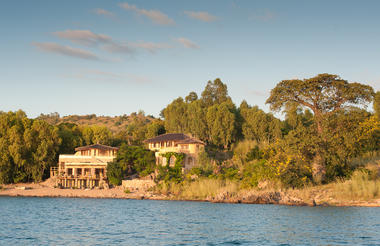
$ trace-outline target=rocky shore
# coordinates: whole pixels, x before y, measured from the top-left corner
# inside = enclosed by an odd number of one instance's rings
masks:
[[[49,180],[41,183],[32,183],[5,185],[0,189],[0,196],[44,197],[59,197],[82,198],[101,198],[124,199],[130,199],[171,200],[182,200],[201,201],[217,203],[233,203],[256,204],[273,204],[299,206],[355,206],[380,207],[380,199],[368,201],[351,201],[347,200],[343,201],[335,200],[317,189],[312,191],[308,191],[307,195],[303,194],[303,196],[294,191],[259,191],[255,190],[242,192],[238,194],[231,194],[227,192],[223,192],[212,197],[208,197],[205,199],[184,199],[169,195],[156,194],[150,191],[140,191],[126,192],[121,186],[108,189],[64,189],[54,188]]]

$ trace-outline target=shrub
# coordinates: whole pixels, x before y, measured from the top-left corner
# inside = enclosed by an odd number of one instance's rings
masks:
[[[245,164],[243,168],[242,178],[242,182],[241,184],[242,188],[250,188],[257,187],[260,181],[273,179],[274,178],[274,174],[272,169],[267,163],[264,159],[259,161],[252,161],[248,163]]]
[[[161,165],[158,165],[158,176],[157,176],[155,181],[157,182],[161,181],[168,182],[172,182],[179,183],[183,180],[182,165],[185,154],[183,153],[169,152],[168,152],[161,154],[161,155],[166,158],[167,162],[165,166]],[[172,156],[175,156],[175,163],[173,167],[170,166],[170,160]]]
[[[107,175],[109,183],[116,186],[120,185],[124,176],[123,173],[123,171],[119,163],[117,162],[112,162],[107,165]]]

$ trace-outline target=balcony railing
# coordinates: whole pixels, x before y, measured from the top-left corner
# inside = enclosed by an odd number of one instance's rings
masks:
[[[78,159],[89,159],[93,158],[102,159],[111,159],[111,160],[115,158],[117,156],[105,156],[95,155],[97,156],[91,155],[84,155],[86,156],[82,155],[59,155],[59,158],[63,158]]]

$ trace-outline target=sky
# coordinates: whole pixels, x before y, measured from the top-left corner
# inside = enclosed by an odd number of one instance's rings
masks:
[[[161,110],[179,96],[184,97],[194,90],[199,96],[209,80],[220,78],[228,87],[229,94],[238,107],[244,98],[250,105],[257,105],[269,113],[269,107],[265,103],[271,90],[281,80],[297,78],[309,78],[321,73],[337,74],[347,81],[371,85],[376,90],[380,90],[380,1],[305,1],[203,0],[141,1],[81,0],[49,1],[33,0],[3,0],[0,7],[0,111],[24,110],[29,117],[36,117],[42,113],[58,112],[62,116],[74,114],[121,115],[139,111],[158,117]]]

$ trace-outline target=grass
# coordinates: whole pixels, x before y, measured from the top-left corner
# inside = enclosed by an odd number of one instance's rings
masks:
[[[163,183],[155,187],[154,191],[162,194],[174,196],[176,199],[197,200],[204,200],[210,198],[214,198],[228,193],[227,197],[239,199],[250,194],[255,194],[259,195],[276,191],[282,192],[282,194],[296,200],[302,201],[309,204],[315,201],[319,204],[336,204],[348,202],[360,202],[369,201],[375,199],[380,199],[380,159],[378,153],[365,156],[361,159],[354,160],[358,169],[348,178],[339,180],[328,184],[315,186],[310,185],[297,189],[286,188],[279,181],[269,181],[261,182],[259,187],[246,189],[237,181],[233,181],[210,178],[200,178],[193,181],[185,181],[179,184],[173,183]]]
[[[226,180],[215,179],[207,178],[201,178],[194,181],[188,182],[184,182],[183,184],[167,183],[163,183],[155,189],[160,193],[168,195],[169,194],[173,195],[178,198],[182,199],[195,200],[203,200],[209,197],[214,197],[219,194],[227,192],[230,194],[236,194],[238,191],[238,187],[239,187],[238,183]]]
[[[127,188],[124,190],[124,193],[128,194],[132,192]]]
[[[342,180],[335,183],[332,187],[334,197],[340,200],[362,200],[367,201],[373,199],[380,198],[380,181],[377,177],[373,177],[368,171],[358,170],[353,173],[350,179],[346,180]]]
[[[227,192],[230,194],[236,194],[238,191],[238,187],[239,187],[238,183],[232,181],[215,179],[209,179],[205,178],[203,179],[199,179],[191,183],[184,188],[181,193],[180,196],[185,199],[205,199],[208,197],[214,197],[218,194]]]

